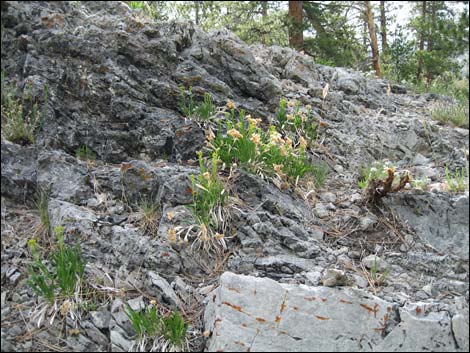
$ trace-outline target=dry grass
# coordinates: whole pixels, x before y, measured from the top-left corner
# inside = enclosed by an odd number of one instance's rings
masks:
[[[138,226],[144,233],[154,237],[156,236],[158,231],[159,223],[161,217],[160,206],[154,201],[150,198],[145,198],[140,201],[138,205],[138,209],[137,218],[139,219]]]

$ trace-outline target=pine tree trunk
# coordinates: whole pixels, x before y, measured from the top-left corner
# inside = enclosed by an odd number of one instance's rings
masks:
[[[426,20],[427,3],[426,1],[422,1],[421,13],[421,17],[422,21],[420,37],[419,46],[419,50],[422,51],[424,50],[425,34],[425,29],[424,31]],[[418,61],[417,74],[416,78],[419,83],[421,77],[422,71],[423,62],[421,57],[419,57]]]
[[[377,77],[381,78],[381,73],[379,61],[378,43],[377,38],[375,27],[374,19],[371,8],[370,1],[364,1],[365,9],[365,16],[367,20],[367,24],[368,26],[371,44],[373,60],[373,66],[376,73]]]
[[[199,1],[194,1],[195,5],[195,19],[196,25],[199,25],[200,20],[199,19],[199,13],[200,5]]]
[[[268,13],[267,1],[263,1],[261,2],[262,10],[262,17],[265,18],[267,17]]]
[[[302,1],[289,1],[289,10],[288,14],[289,22],[289,45],[293,48],[298,50],[302,50],[303,46],[303,41],[302,18]]]
[[[387,48],[387,37],[386,18],[385,5],[385,1],[380,1],[381,24],[381,28],[382,48],[382,54]]]
[[[436,14],[437,8],[439,4],[437,1],[434,1],[429,4],[430,6],[430,17],[431,15],[430,22],[430,33],[429,31],[427,50],[429,52],[433,50],[434,46],[434,38],[436,34]],[[433,73],[428,71],[426,74],[426,81],[429,86],[434,78],[434,74]]]

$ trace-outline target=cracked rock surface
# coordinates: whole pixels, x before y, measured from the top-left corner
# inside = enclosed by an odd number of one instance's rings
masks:
[[[192,23],[159,23],[140,18],[123,2],[2,2],[2,35],[1,68],[19,98],[26,95],[36,101],[45,118],[33,144],[25,147],[1,137],[1,351],[124,351],[131,348],[137,335],[123,310],[126,303],[137,309],[155,300],[167,310],[178,308],[190,320],[191,350],[291,351],[296,350],[468,351],[469,342],[469,192],[452,193],[445,189],[445,167],[452,171],[468,166],[469,131],[432,121],[430,111],[437,104],[453,104],[450,98],[431,94],[415,95],[402,86],[391,84],[391,93],[387,96],[388,81],[370,78],[354,70],[317,65],[312,58],[289,48],[248,45],[225,29],[206,33]],[[309,106],[322,123],[316,150],[309,152],[309,161],[328,170],[325,184],[306,193],[276,187],[273,183],[239,169],[225,186],[236,203],[227,233],[227,252],[215,260],[187,245],[169,242],[169,229],[190,225],[194,219],[187,206],[192,203],[191,176],[199,172],[196,152],[205,146],[205,126],[200,122],[186,118],[180,107],[180,86],[192,87],[196,103],[208,92],[216,106],[225,106],[228,100],[262,122],[263,128],[273,123],[281,97]],[[27,245],[41,221],[35,202],[39,190],[48,189],[51,227],[63,226],[67,244],[78,240],[87,263],[84,275],[89,282],[107,291],[105,297],[86,309],[79,320],[40,320],[32,314],[42,302],[26,283],[32,257]],[[359,170],[374,161],[388,161],[399,169],[407,169],[415,179],[426,177],[432,183],[424,190],[409,188],[388,196],[377,206],[366,205],[358,185]],[[151,232],[142,228],[137,205],[144,197],[158,204],[157,224]],[[78,159],[74,151],[85,145],[97,156],[93,162]],[[321,97],[326,83],[330,88],[326,98]],[[379,268],[375,280],[371,277],[375,264]],[[42,97],[46,86],[49,93],[47,102]]]
[[[413,351],[418,348],[422,351],[466,351],[465,336],[460,326],[452,323],[461,319],[465,313],[458,314],[453,317],[443,308],[432,307],[421,302],[409,303],[404,307],[385,301],[362,290],[349,288],[328,288],[321,286],[312,286],[281,284],[270,279],[239,275],[226,271],[220,278],[220,286],[208,296],[205,318],[206,326],[212,332],[207,344],[208,351],[287,351],[291,352],[378,351],[388,352],[393,351]]]

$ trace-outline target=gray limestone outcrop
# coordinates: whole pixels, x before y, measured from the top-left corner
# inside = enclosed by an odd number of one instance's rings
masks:
[[[451,172],[468,166],[469,130],[445,126],[429,118],[433,105],[452,102],[447,96],[410,94],[405,87],[369,77],[355,70],[318,65],[311,56],[278,46],[247,45],[227,29],[204,32],[192,23],[156,22],[137,16],[125,2],[2,2],[2,32],[1,69],[16,98],[27,97],[36,102],[44,118],[31,145],[14,144],[1,136],[2,327],[1,332],[2,351],[42,351],[62,337],[60,349],[78,351],[126,351],[133,347],[135,332],[123,309],[126,303],[137,309],[150,304],[151,297],[169,309],[177,306],[187,315],[207,313],[191,319],[191,350],[311,351],[354,350],[383,351],[468,350],[469,258],[468,192],[450,193],[443,186],[446,166]],[[180,86],[192,87],[194,101],[199,103],[208,92],[216,106],[225,106],[228,100],[261,121],[263,129],[274,122],[281,97],[308,106],[322,123],[318,142],[321,147],[309,153],[309,161],[328,173],[324,187],[281,189],[265,179],[237,168],[228,177],[228,168],[220,173],[230,195],[230,220],[226,235],[227,251],[216,259],[201,251],[193,251],[191,244],[170,242],[169,236],[196,222],[189,208],[193,201],[191,177],[199,172],[196,152],[205,148],[206,124],[186,117],[181,106]],[[66,243],[79,243],[87,263],[84,276],[107,297],[82,315],[79,327],[68,320],[31,331],[38,321],[19,321],[18,317],[30,317],[39,300],[27,283],[27,267],[32,262],[27,240],[35,238],[40,220],[35,204],[39,192],[48,192],[51,227],[64,226]],[[388,161],[399,169],[408,169],[415,179],[427,178],[432,186],[425,190],[409,188],[386,198],[377,206],[366,205],[357,183],[360,169],[375,161]],[[142,201],[155,204],[156,220],[151,232],[143,226]],[[94,159],[79,158],[76,151],[85,145],[94,155]],[[224,126],[224,118],[212,124]]]
[[[468,344],[462,329],[468,322],[468,311],[457,314],[452,318],[445,310],[435,311],[424,303],[410,303],[405,307],[400,307],[396,304],[387,302],[362,290],[349,288],[334,288],[281,284],[269,279],[234,274],[226,271],[220,278],[220,286],[208,295],[205,316],[206,328],[211,332],[207,345],[207,351],[308,352],[373,351],[381,352],[392,351],[464,351]],[[453,321],[458,321],[458,325],[452,325]]]

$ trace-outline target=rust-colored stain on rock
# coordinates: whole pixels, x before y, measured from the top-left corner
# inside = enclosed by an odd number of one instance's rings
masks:
[[[318,298],[314,297],[304,297],[305,300],[310,301],[314,301]]]
[[[354,304],[352,302],[342,299],[340,299],[341,304],[342,303],[349,304]]]
[[[374,316],[375,318],[379,308],[378,304],[376,304],[375,303],[374,308],[372,308],[366,304],[360,304],[360,306],[367,310],[369,312],[374,314]]]
[[[326,320],[330,320],[330,318],[317,315],[315,315],[316,318],[320,320],[324,320],[322,321]]]
[[[226,305],[237,311],[242,312],[243,312],[242,308],[239,306],[229,303],[225,301],[223,301],[222,304]]]

